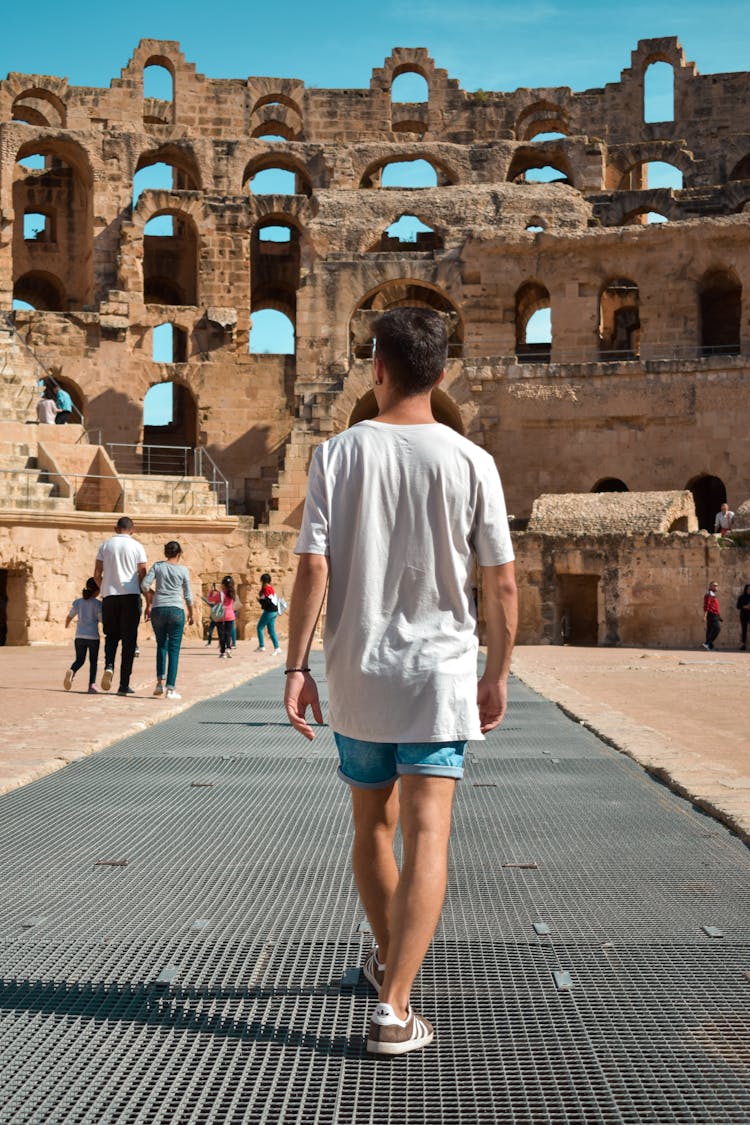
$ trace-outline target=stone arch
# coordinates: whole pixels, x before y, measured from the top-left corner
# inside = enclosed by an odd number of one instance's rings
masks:
[[[687,152],[680,143],[668,141],[652,141],[637,145],[629,145],[615,151],[610,150],[610,170],[615,169],[615,176],[619,176],[619,182],[613,185],[618,190],[647,190],[648,185],[644,183],[644,169],[646,165],[654,163],[664,163],[672,166],[682,173],[684,182],[683,186],[688,186],[695,167],[695,160],[691,153]]]
[[[591,493],[621,493],[630,491],[627,485],[620,478],[612,477],[603,477],[594,484],[591,489]]]
[[[750,153],[749,153],[736,162],[728,177],[730,181],[738,181],[750,180]]]
[[[295,177],[295,195],[302,195],[311,196],[313,188],[311,176],[308,170],[301,160],[290,154],[277,149],[269,152],[262,153],[253,157],[246,163],[242,177],[242,186],[249,191],[249,181],[260,172],[272,169],[278,169],[292,173]]]
[[[562,107],[550,101],[540,100],[525,108],[518,116],[515,127],[515,135],[519,141],[529,142],[539,134],[549,132],[558,132],[568,136],[571,131],[567,113]]]
[[[740,354],[742,299],[742,285],[734,269],[720,267],[707,270],[698,283],[698,293],[701,355],[715,355],[713,354],[734,355]]]
[[[440,287],[420,279],[396,278],[380,284],[364,295],[354,309],[350,318],[350,350],[355,359],[368,359],[372,357],[372,335],[374,322],[380,314],[388,309],[402,306],[431,308],[439,312],[446,318],[448,335],[448,358],[457,358],[463,354],[463,340],[464,336],[463,321],[459,308]]]
[[[186,190],[197,191],[202,189],[202,179],[199,164],[192,146],[185,144],[172,142],[146,150],[139,156],[134,170],[134,174],[158,163],[168,164],[175,170],[175,182],[172,190]]]
[[[440,251],[444,248],[445,241],[444,236],[446,232],[425,217],[426,213],[417,207],[412,210],[401,209],[392,213],[393,217],[389,220],[379,233],[370,232],[362,236],[359,248],[360,252],[371,253],[408,253],[410,248],[418,252]],[[418,231],[414,242],[406,241],[388,234],[389,229],[401,219],[415,218],[430,230]]]
[[[199,302],[199,275],[198,266],[200,247],[200,239],[197,226],[192,216],[186,211],[175,208],[165,207],[148,216],[149,220],[164,215],[170,215],[173,219],[173,235],[143,235],[143,295],[145,304],[177,305],[196,306]]]
[[[608,281],[602,286],[599,296],[599,358],[603,361],[620,361],[637,359],[640,349],[639,288],[630,278],[618,277]]]
[[[251,113],[250,124],[250,135],[255,137],[272,132],[284,137],[289,141],[299,140],[303,137],[304,122],[302,109],[294,99],[283,93],[268,93],[258,98]]]
[[[548,362],[551,352],[551,343],[528,343],[526,337],[528,324],[534,313],[551,307],[551,300],[549,291],[540,281],[530,279],[519,287],[515,295],[515,316],[516,356],[519,362]]]
[[[561,172],[564,178],[556,182],[567,183],[575,187],[569,163],[564,153],[551,143],[545,148],[523,146],[516,149],[508,171],[507,178],[508,182],[517,182],[522,181],[529,170],[547,167],[552,167]]]
[[[393,152],[386,156],[380,156],[369,163],[360,175],[359,187],[363,189],[378,187],[383,170],[387,165],[413,162],[422,160],[431,165],[437,174],[438,186],[452,186],[460,183],[461,178],[457,169],[424,148],[416,149],[406,148],[400,151]]]
[[[250,240],[250,267],[251,313],[271,308],[287,316],[296,330],[297,294],[300,281],[301,241],[301,227],[296,217],[283,213],[271,213],[258,218],[252,229]],[[261,232],[268,227],[286,227],[291,234],[287,242],[267,242],[261,239]]]
[[[164,424],[143,424],[143,445],[161,447],[151,455],[150,464],[144,460],[143,472],[158,475],[185,475],[185,448],[194,448],[198,443],[198,422],[199,414],[197,397],[185,379],[181,378],[170,371],[167,378],[151,381],[144,398],[144,411],[147,394],[158,386],[172,386],[172,419]],[[175,447],[174,455],[164,447]]]
[[[80,309],[93,303],[93,172],[88,153],[80,144],[68,138],[41,134],[26,140],[17,148],[16,162],[37,154],[44,158],[45,168],[34,171],[16,164],[12,186],[14,222],[13,233],[13,276],[16,281],[25,275],[40,272],[53,275],[63,287],[63,308]],[[28,213],[46,213],[54,216],[55,239],[29,240],[24,239],[23,216]]]
[[[19,121],[36,126],[62,128],[66,126],[66,105],[59,96],[50,90],[36,85],[25,90],[14,97],[11,110],[11,117],[13,121]]]
[[[49,272],[40,270],[32,270],[17,278],[14,283],[13,292],[13,298],[27,303],[39,311],[65,311],[67,307],[65,288],[60,278]]]
[[[713,533],[716,513],[720,510],[722,504],[727,501],[727,492],[725,484],[719,477],[703,472],[695,476],[687,483],[686,487],[693,495],[697,520],[699,528]]]

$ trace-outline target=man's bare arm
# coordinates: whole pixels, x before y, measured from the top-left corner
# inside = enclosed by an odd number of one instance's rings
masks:
[[[287,668],[306,668],[310,649],[325,596],[329,571],[329,561],[327,557],[319,554],[302,554],[299,558],[298,569],[291,597],[287,662]],[[295,729],[312,741],[314,733],[305,717],[307,706],[311,707],[313,716],[318,723],[324,722],[314,678],[308,673],[295,672],[286,676],[285,695],[285,705],[289,719]]]
[[[499,725],[507,710],[507,680],[518,621],[517,593],[514,562],[498,566],[481,568],[485,611],[487,642],[487,657],[485,671],[478,684],[478,702],[481,730],[486,733]]]
[[[99,588],[101,587],[102,580],[103,574],[103,564],[102,560],[96,560],[95,564],[93,577]]]

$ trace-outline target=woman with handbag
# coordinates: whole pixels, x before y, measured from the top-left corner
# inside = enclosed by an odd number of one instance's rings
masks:
[[[266,630],[273,645],[273,656],[281,656],[281,651],[275,630],[275,625],[279,610],[279,601],[272,585],[270,573],[263,573],[260,579],[260,589],[258,601],[262,611],[257,625],[258,647],[257,651],[265,651],[264,630]]]
[[[231,576],[227,575],[222,579],[220,592],[221,600],[211,607],[212,620],[216,621],[220,648],[219,659],[232,658],[231,633],[231,624],[235,619],[235,613],[234,604],[237,596],[235,586]]]

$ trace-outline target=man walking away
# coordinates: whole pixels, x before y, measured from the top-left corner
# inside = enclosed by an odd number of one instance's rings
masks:
[[[702,646],[705,650],[713,650],[715,641],[720,633],[722,621],[718,599],[717,582],[710,582],[709,588],[704,597],[704,619],[706,630],[706,639]]]
[[[340,756],[339,777],[351,787],[354,828],[353,867],[358,890],[377,942],[362,970],[380,998],[370,1023],[367,1050],[378,1055],[398,1055],[430,1044],[434,1034],[431,1024],[411,1009],[411,989],[437,927],[446,888],[448,847],[455,784],[462,775],[465,744],[497,726],[506,712],[508,672],[517,616],[513,554],[503,493],[494,460],[484,451],[433,419],[429,394],[444,376],[448,340],[443,319],[431,309],[402,307],[384,313],[377,321],[373,379],[380,414],[319,445],[312,460],[302,526],[296,550],[300,557],[291,606],[285,704],[292,725],[309,740],[315,736],[305,717],[308,705],[316,722],[323,722],[317,687],[308,669],[308,654],[328,583],[325,647],[331,725]],[[481,567],[488,643],[486,670],[477,685],[476,612],[471,588],[473,558]],[[403,865],[399,872],[392,845],[399,820],[403,839]]]
[[[135,694],[129,685],[137,642],[137,634],[141,608],[140,588],[146,573],[146,554],[142,545],[133,538],[133,521],[124,515],[117,522],[114,535],[100,546],[96,558],[94,577],[101,590],[102,600],[102,622],[105,635],[105,668],[101,683],[102,690],[110,691],[118,645],[122,643],[118,696]]]

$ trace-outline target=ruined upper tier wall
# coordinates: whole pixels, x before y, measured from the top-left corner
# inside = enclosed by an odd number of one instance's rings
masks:
[[[640,41],[619,81],[578,93],[567,87],[520,89],[511,92],[465,91],[421,49],[396,48],[382,66],[373,71],[368,89],[308,89],[294,78],[209,79],[184,58],[177,42],[142,40],[128,64],[107,89],[70,86],[66,78],[11,73],[0,85],[0,121],[11,121],[17,104],[30,105],[35,122],[76,132],[122,133],[145,130],[156,140],[177,136],[228,142],[259,135],[270,126],[287,140],[340,147],[359,142],[417,141],[481,146],[499,141],[528,142],[541,132],[560,131],[571,137],[595,138],[607,146],[655,146],[661,160],[678,151],[691,154],[683,169],[697,183],[723,182],[746,153],[750,130],[750,101],[747,97],[748,73],[736,73],[701,76],[686,58],[676,37]],[[674,73],[674,121],[644,123],[644,76],[651,62],[670,63]],[[391,87],[395,78],[406,71],[419,73],[428,82],[429,94],[426,103],[391,104]],[[149,65],[161,65],[172,74],[175,95],[170,102],[143,98],[143,70]],[[220,190],[225,186],[212,170],[202,186]],[[619,154],[623,159],[638,158],[641,150]],[[333,167],[331,183],[345,182]],[[475,166],[473,179],[482,180],[481,170]]]

